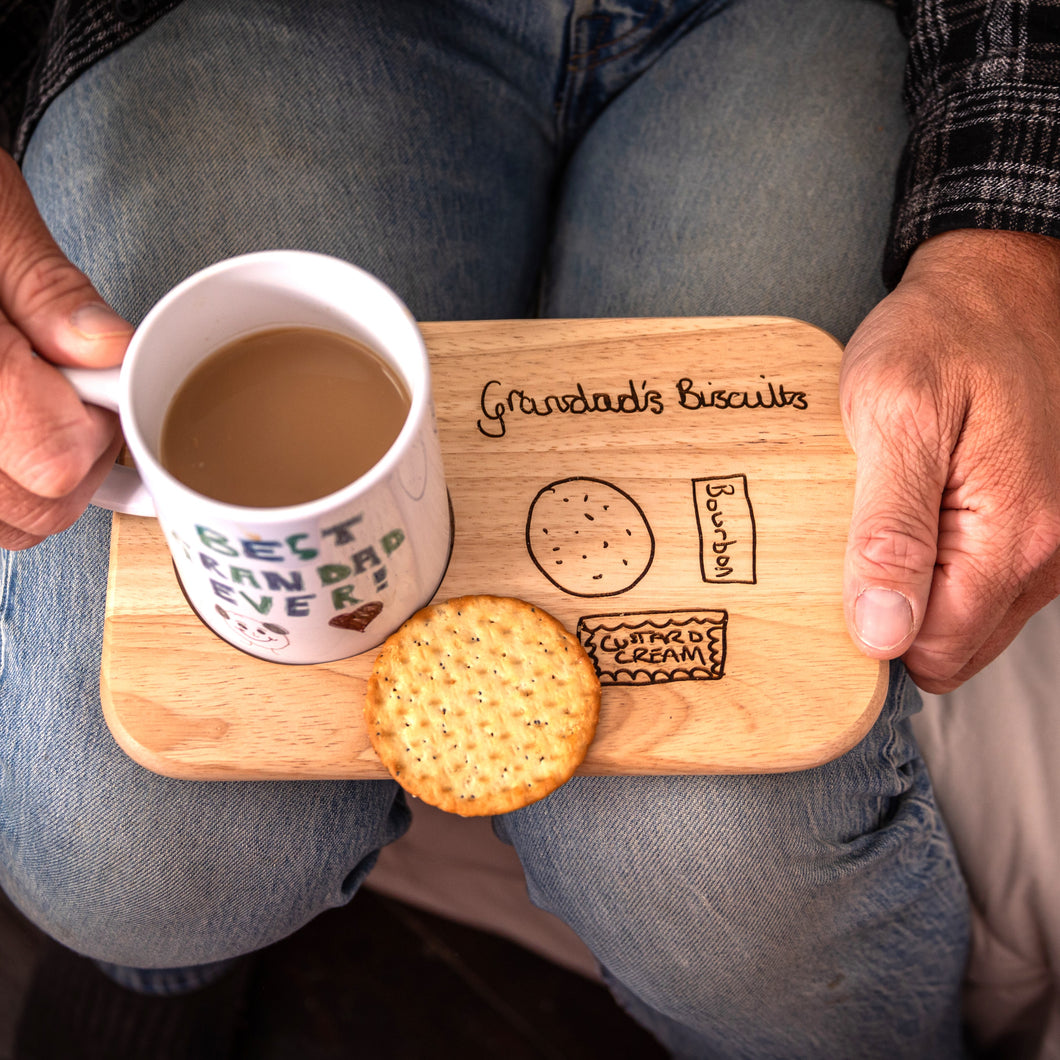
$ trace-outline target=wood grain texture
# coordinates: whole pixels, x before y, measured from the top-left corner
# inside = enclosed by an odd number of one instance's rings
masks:
[[[799,769],[829,761],[860,741],[877,716],[887,688],[887,667],[856,652],[845,630],[841,600],[843,559],[856,465],[841,426],[837,390],[840,346],[810,325],[776,318],[668,319],[473,322],[422,324],[431,357],[438,421],[456,527],[453,556],[438,598],[479,592],[520,596],[551,612],[580,636],[595,658],[604,688],[599,729],[582,773],[724,773]],[[102,674],[104,711],[117,741],[137,761],[160,774],[195,779],[384,777],[360,717],[365,683],[376,652],[319,666],[287,666],[246,657],[203,628],[183,600],[155,520],[115,516]]]

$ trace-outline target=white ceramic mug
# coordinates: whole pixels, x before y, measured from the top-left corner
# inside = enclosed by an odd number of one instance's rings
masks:
[[[349,657],[375,647],[434,595],[446,570],[451,546],[451,517],[434,414],[428,358],[418,326],[397,296],[375,277],[344,261],[311,252],[279,250],[246,255],[217,263],[186,279],[162,298],[136,330],[121,368],[103,371],[63,369],[84,400],[117,410],[136,469],[116,468],[94,501],[119,512],[157,515],[185,595],[201,620],[224,640],[258,658],[287,663],[317,663]],[[361,341],[381,356],[403,381],[412,400],[407,418],[393,445],[371,469],[349,485],[322,498],[287,507],[245,508],[213,500],[186,487],[161,465],[158,455],[162,424],[172,396],[197,363],[233,339],[268,328],[291,325],[324,328]]]

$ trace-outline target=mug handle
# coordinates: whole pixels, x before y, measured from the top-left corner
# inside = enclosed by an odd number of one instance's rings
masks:
[[[136,468],[115,464],[92,498],[93,504],[119,513],[142,516],[156,516],[155,506]],[[72,385],[83,402],[119,412],[120,368],[90,369],[71,367],[58,367],[59,371]]]

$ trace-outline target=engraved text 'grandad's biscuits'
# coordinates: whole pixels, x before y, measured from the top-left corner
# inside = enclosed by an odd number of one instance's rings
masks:
[[[656,611],[582,616],[578,623],[577,634],[593,662],[602,685],[646,685],[689,680],[719,680],[724,674],[726,645],[727,611],[711,610]]]

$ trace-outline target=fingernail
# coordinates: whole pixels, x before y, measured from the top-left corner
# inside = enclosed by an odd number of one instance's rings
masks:
[[[103,303],[90,303],[81,306],[71,314],[70,324],[80,335],[88,339],[96,339],[127,334],[132,330],[131,325]]]
[[[900,592],[880,587],[872,587],[863,591],[857,599],[855,607],[855,627],[860,638],[866,645],[877,650],[886,651],[894,648],[908,637],[913,627],[913,613],[909,600]]]

